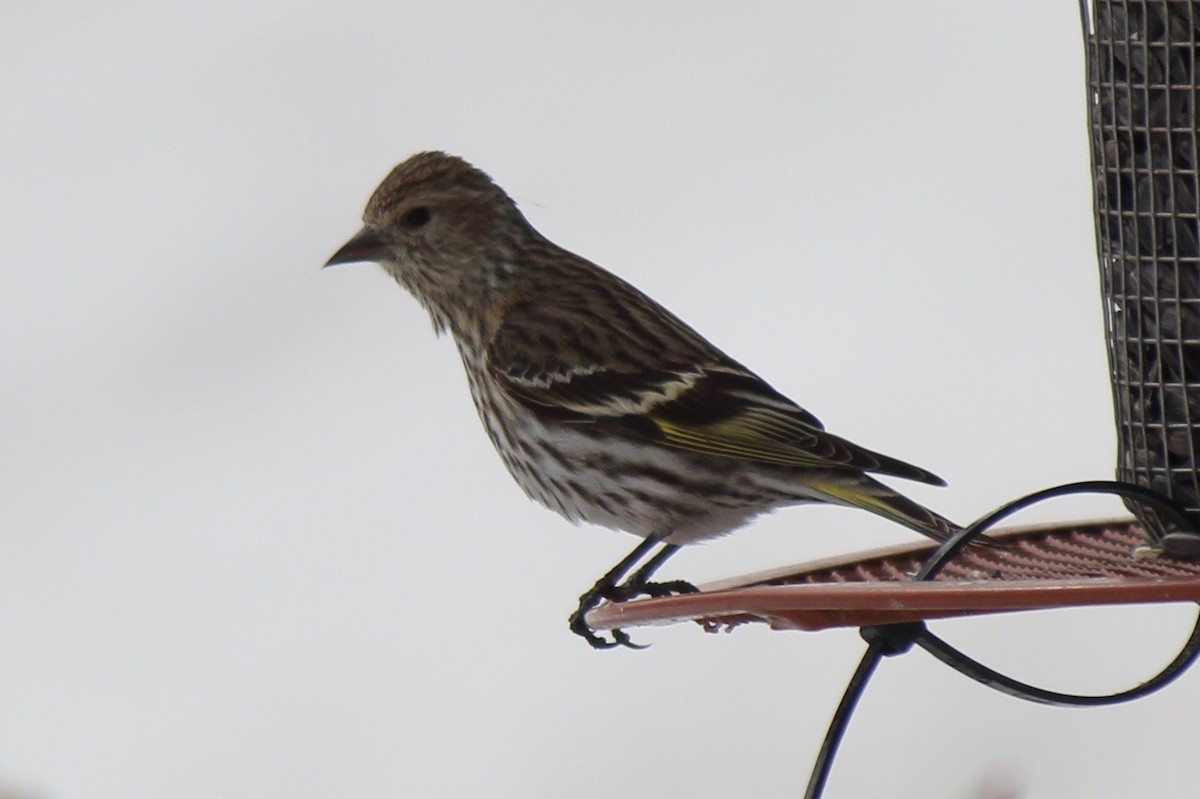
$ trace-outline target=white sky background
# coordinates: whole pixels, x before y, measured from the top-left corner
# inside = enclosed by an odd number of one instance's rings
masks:
[[[962,521],[1038,487],[1112,475],[1114,444],[1092,232],[1080,30],[1075,2],[547,3],[480,10],[467,3],[217,3],[6,3],[0,28],[0,264],[0,791],[38,798],[797,796],[862,643],[854,632],[704,634],[692,625],[634,631],[650,650],[593,653],[564,626],[577,595],[635,544],[630,536],[568,523],[527,501],[505,473],[477,423],[456,355],[411,298],[373,267],[318,268],[357,227],[363,203],[391,166],[419,149],[446,148],[492,173],[544,234],[636,283],[848,438],[938,471],[952,487],[909,486],[909,494]],[[1074,712],[999,697],[917,653],[883,664],[843,745],[828,796],[985,797],[996,784],[1018,786],[1025,797],[1184,795],[1200,776],[1194,749],[1199,677],[1129,706]],[[1055,688],[1119,689],[1165,663],[1188,625],[1186,609],[1022,615],[940,625],[948,638],[995,664]],[[680,553],[664,573],[697,581],[905,540],[913,534],[858,511],[807,507],[780,512],[731,537]],[[1118,503],[1095,499],[1032,513],[1028,519],[1114,514]]]

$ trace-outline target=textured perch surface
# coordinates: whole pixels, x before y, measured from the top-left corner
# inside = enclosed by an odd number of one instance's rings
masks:
[[[814,630],[842,626],[858,626],[965,615],[1075,606],[1190,601],[1200,601],[1200,563],[1166,558],[1134,559],[1133,552],[1147,541],[1143,529],[1134,521],[1106,521],[1015,529],[992,534],[1002,546],[971,548],[957,557],[932,581],[918,583],[910,580],[935,548],[931,545],[897,547],[839,559],[832,559],[704,586],[700,593],[605,605],[589,613],[588,622],[597,629],[694,620],[713,630],[750,622],[765,622],[778,629]]]

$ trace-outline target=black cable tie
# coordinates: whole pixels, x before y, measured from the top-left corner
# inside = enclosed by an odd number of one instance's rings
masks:
[[[906,653],[912,648],[927,631],[924,621],[914,621],[860,627],[860,634],[868,644],[877,647],[881,655],[890,657]]]

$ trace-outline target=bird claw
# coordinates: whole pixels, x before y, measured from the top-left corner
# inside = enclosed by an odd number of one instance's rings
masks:
[[[582,637],[595,649],[611,649],[620,646],[636,650],[647,649],[649,645],[636,644],[624,630],[617,628],[610,629],[611,641],[599,635],[585,621],[586,614],[605,600],[612,602],[624,602],[641,595],[657,598],[673,595],[699,592],[695,586],[685,580],[673,580],[661,582],[646,582],[616,585],[597,585],[580,597],[579,605],[569,619],[570,630]]]
[[[615,628],[609,631],[612,637],[611,641],[599,635],[583,620],[583,615],[595,605],[586,608],[581,604],[580,608],[570,618],[570,630],[580,636],[593,648],[599,650],[615,648],[621,646],[633,649],[645,649],[648,645],[634,644],[628,634],[619,628]]]

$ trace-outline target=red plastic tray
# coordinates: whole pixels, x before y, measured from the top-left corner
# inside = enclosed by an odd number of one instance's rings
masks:
[[[596,630],[695,620],[714,630],[751,622],[764,622],[776,629],[815,630],[981,614],[1075,606],[1200,601],[1200,563],[1166,558],[1136,559],[1132,553],[1148,540],[1143,530],[1132,520],[1108,520],[1022,528],[990,533],[1003,546],[971,548],[958,556],[931,582],[913,582],[911,578],[937,546],[931,544],[895,547],[792,567],[702,586],[699,593],[600,605],[586,616]]]

